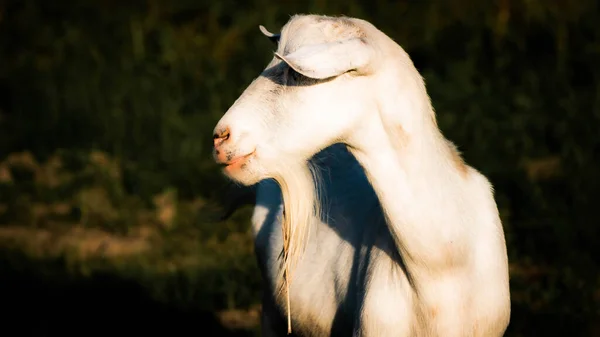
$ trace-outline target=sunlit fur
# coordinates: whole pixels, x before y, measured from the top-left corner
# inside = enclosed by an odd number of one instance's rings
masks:
[[[402,48],[368,22],[362,20],[309,15],[292,17],[282,30],[276,55],[264,71],[246,90],[217,124],[215,131],[230,129],[232,137],[219,149],[232,158],[254,153],[239,169],[224,171],[230,178],[246,185],[258,183],[256,205],[252,220],[258,261],[265,284],[263,303],[263,336],[282,336],[286,334],[286,291],[282,291],[282,276],[285,262],[292,266],[290,292],[293,333],[306,336],[502,336],[509,322],[510,302],[506,245],[491,186],[484,176],[464,163],[453,144],[444,138],[437,126],[434,113],[423,80]],[[284,262],[282,227],[291,231],[289,260]]]

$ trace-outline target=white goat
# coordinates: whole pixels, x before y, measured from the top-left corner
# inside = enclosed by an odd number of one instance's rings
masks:
[[[295,334],[307,336],[502,336],[509,322],[510,306],[508,264],[504,234],[490,184],[484,176],[464,163],[452,144],[441,134],[422,78],[403,49],[367,21],[352,18],[308,15],[291,17],[279,36],[262,31],[278,43],[274,59],[225,114],[215,129],[215,160],[224,165],[225,175],[245,185],[257,184],[257,202],[252,220],[258,261],[265,283],[262,327],[264,336],[284,335],[288,309]],[[286,290],[284,278],[291,282]]]

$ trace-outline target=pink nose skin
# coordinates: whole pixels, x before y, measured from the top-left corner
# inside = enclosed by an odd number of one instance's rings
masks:
[[[231,144],[231,133],[227,127],[216,132],[213,137],[214,149],[214,155],[215,161],[219,164],[226,165],[226,170],[230,171],[238,169],[243,166],[247,159],[254,154],[254,150],[250,153],[241,155],[235,153],[235,144]]]
[[[226,129],[221,129],[221,130],[214,134],[213,139],[215,149],[218,149],[219,146],[230,138],[230,132],[228,128],[224,128]]]
[[[228,142],[230,138],[230,132],[228,128],[224,128],[216,132],[213,137],[214,149],[214,154],[216,162],[220,164],[225,164],[232,158],[227,158],[231,156],[226,153],[229,151],[225,151],[221,148],[225,146]]]

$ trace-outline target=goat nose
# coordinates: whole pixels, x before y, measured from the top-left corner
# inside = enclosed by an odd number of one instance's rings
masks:
[[[226,141],[230,138],[230,132],[228,128],[224,128],[216,132],[213,136],[214,147],[216,148]]]

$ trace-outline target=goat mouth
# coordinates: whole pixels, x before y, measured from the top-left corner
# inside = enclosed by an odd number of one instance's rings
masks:
[[[229,171],[231,171],[236,170],[240,168],[246,163],[249,158],[255,154],[255,150],[245,155],[239,156],[227,162],[223,163],[224,167],[224,170]]]

